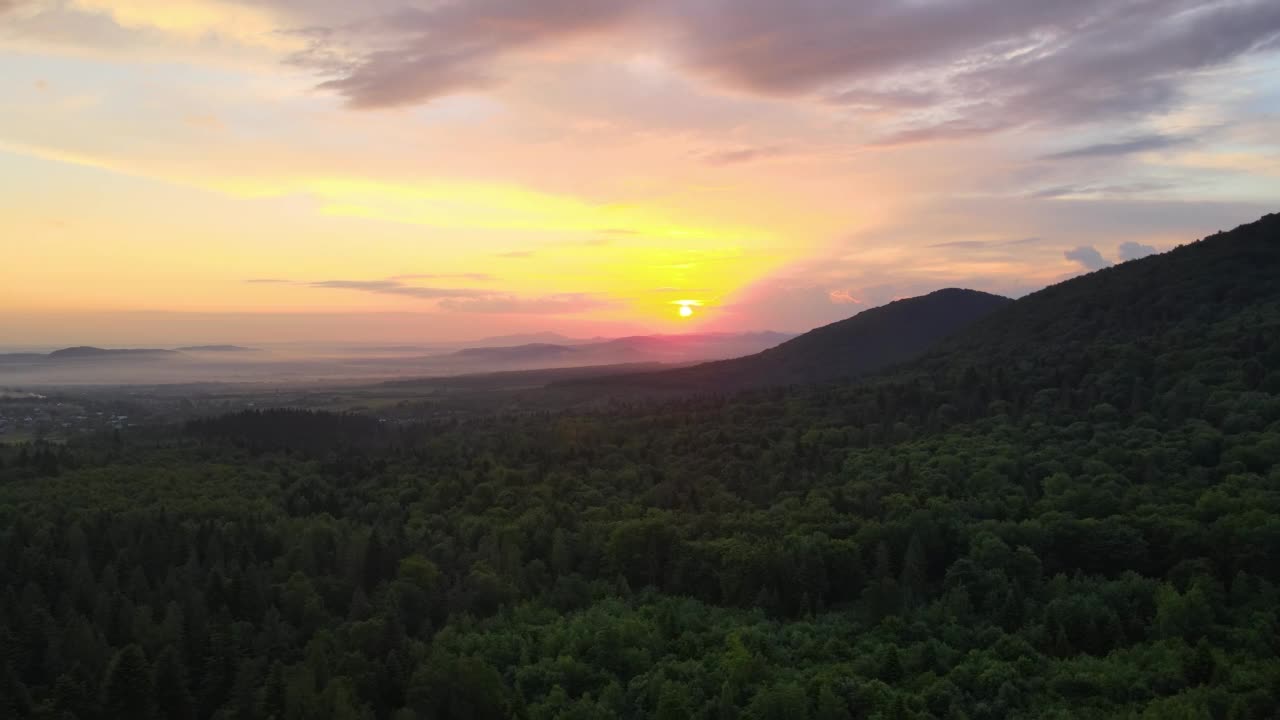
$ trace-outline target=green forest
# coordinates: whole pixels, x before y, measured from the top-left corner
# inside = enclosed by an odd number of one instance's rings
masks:
[[[855,383],[784,387],[647,402],[631,397],[577,409],[410,423],[289,409],[254,410],[162,428],[131,429],[63,444],[22,444],[0,449],[0,716],[20,718],[437,718],[797,720],[988,720],[1041,718],[1262,719],[1280,715],[1280,214],[1248,226],[1060,284],[1007,304],[918,359]]]

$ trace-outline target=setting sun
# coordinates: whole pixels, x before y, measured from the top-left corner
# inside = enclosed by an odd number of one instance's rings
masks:
[[[693,316],[695,307],[699,307],[703,304],[700,300],[683,299],[672,301],[672,304],[678,306],[678,313],[681,318],[689,318]]]

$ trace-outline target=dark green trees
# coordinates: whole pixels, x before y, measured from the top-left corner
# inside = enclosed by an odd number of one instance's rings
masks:
[[[127,718],[148,718],[154,705],[154,686],[150,667],[141,648],[136,645],[129,645],[117,652],[106,669],[101,694],[102,708],[108,717]]]

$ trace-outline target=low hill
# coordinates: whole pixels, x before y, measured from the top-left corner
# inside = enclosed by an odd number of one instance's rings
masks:
[[[858,377],[920,356],[940,341],[1011,302],[1008,298],[972,290],[944,289],[924,296],[897,301],[862,312],[850,318],[821,327],[754,355],[661,372],[575,381],[616,388],[645,388],[698,391],[715,390],[724,391],[763,386],[814,383]]]
[[[594,340],[572,338],[556,332],[545,331],[539,332],[493,336],[480,339],[467,344],[476,347],[510,347],[534,344],[545,344],[566,346],[571,345],[583,344]]]
[[[136,358],[169,357],[179,355],[177,351],[162,349],[106,349],[90,346],[77,346],[58,350],[48,353],[47,358],[53,360],[97,359],[108,358]]]
[[[776,345],[794,336],[773,332],[747,333],[699,333],[632,336],[573,345],[546,343],[532,343],[514,346],[475,347],[428,359],[426,365],[430,368],[457,367],[461,362],[469,372],[483,372],[487,370],[534,369],[652,363],[680,364],[748,355]]]
[[[487,347],[467,348],[453,353],[448,357],[486,363],[519,364],[539,363],[551,360],[557,360],[574,354],[574,348],[559,345],[543,343],[531,343],[522,345],[506,347]]]

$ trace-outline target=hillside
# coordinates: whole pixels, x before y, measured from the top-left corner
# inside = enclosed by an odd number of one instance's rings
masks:
[[[79,444],[0,447],[0,583],[0,627],[0,709],[10,715],[103,716],[124,705],[141,717],[601,718],[991,720],[1275,718],[1280,699],[1280,298],[1280,215],[1169,252],[1068,281],[1004,306],[910,363],[859,382],[784,387],[572,413],[527,413],[413,424],[299,411],[254,410],[166,430],[134,431]]]
[[[919,297],[900,300],[864,311],[844,320],[818,328],[754,355],[678,369],[643,374],[572,381],[579,384],[592,384],[606,391],[611,388],[643,388],[696,391],[725,391],[774,385],[809,384],[859,377],[918,357],[942,340],[1009,303],[1007,298],[971,290],[944,289]]]
[[[1056,284],[1013,302],[940,345],[913,368],[915,373],[957,381],[956,373],[978,371],[1025,390],[1100,391],[1101,385],[1116,382],[1138,394],[1142,382],[1173,383],[1201,370],[1206,358],[1229,352],[1247,363],[1250,377],[1255,384],[1268,377],[1279,383],[1280,356],[1267,356],[1261,352],[1280,329],[1273,324],[1280,297],[1280,214],[1271,214],[1255,222],[1141,260],[1128,262]],[[1106,399],[1116,404],[1141,402],[1123,391]]]

